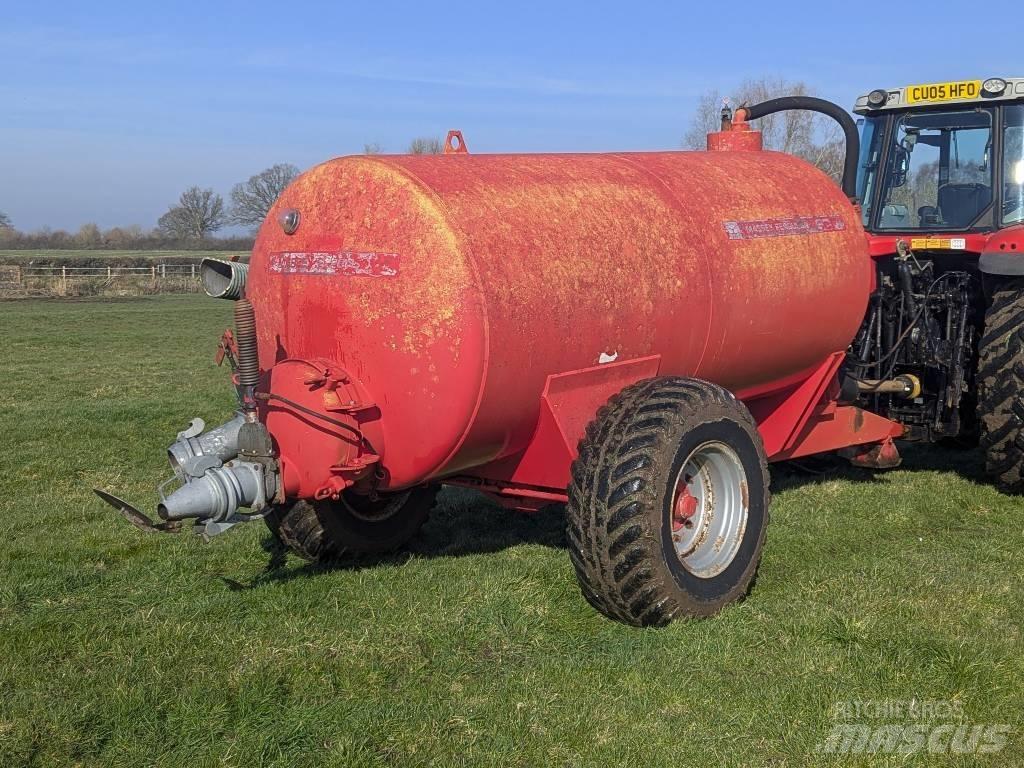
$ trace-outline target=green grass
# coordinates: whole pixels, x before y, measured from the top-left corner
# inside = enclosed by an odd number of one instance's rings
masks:
[[[989,765],[1024,765],[1023,505],[983,484],[978,456],[934,449],[909,452],[905,468],[880,475],[844,469],[813,477],[786,466],[773,471],[773,518],[760,575],[750,598],[712,620],[643,631],[612,623],[593,612],[577,592],[555,507],[532,517],[510,514],[468,492],[445,491],[441,507],[406,554],[374,564],[319,568],[276,556],[264,526],[250,525],[206,544],[193,537],[148,535],[131,528],[90,493],[91,486],[107,487],[148,506],[167,471],[163,449],[194,414],[216,424],[232,412],[231,388],[210,359],[231,305],[196,297],[156,297],[110,301],[25,301],[0,304],[0,534],[0,765],[289,766],[338,765],[831,765],[813,749],[831,730],[835,704],[853,700],[939,700],[956,702],[970,723],[1011,724],[1010,743]],[[908,757],[837,757],[835,765],[972,765],[982,758],[919,753]]]

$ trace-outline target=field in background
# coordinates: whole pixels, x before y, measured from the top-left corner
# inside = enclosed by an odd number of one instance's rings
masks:
[[[445,491],[439,509],[406,553],[389,559],[323,568],[282,557],[260,523],[203,544],[192,536],[149,536],[131,527],[91,494],[91,486],[109,488],[151,509],[155,485],[169,474],[163,452],[174,436],[196,414],[215,424],[229,417],[233,403],[225,372],[211,363],[216,339],[230,320],[231,304],[202,298],[162,296],[108,301],[20,301],[1,304],[0,389],[0,765],[396,765],[966,765],[1024,764],[1024,606],[1022,502],[996,492],[980,479],[979,456],[935,449],[910,451],[905,468],[878,475],[846,468],[812,476],[787,465],[773,468],[773,515],[761,572],[751,597],[712,620],[641,632],[598,616],[579,595],[565,549],[557,506],[532,517],[510,514],[472,493]],[[997,755],[829,756],[814,753],[846,701],[954,701],[970,724],[1011,724],[1010,744]]]
[[[181,259],[192,261],[197,261],[205,257],[228,259],[235,255],[244,256],[248,253],[233,252],[220,250],[201,251],[183,250],[64,250],[50,249],[28,250],[0,250],[0,264],[12,264],[28,262],[52,264],[66,263],[70,265],[80,265],[84,263],[119,261],[127,261],[134,263],[141,261],[171,261]]]
[[[79,250],[0,250],[0,298],[27,298],[38,297],[57,298],[95,296],[119,297],[172,293],[197,293],[200,289],[196,276],[201,259],[208,257],[226,259],[237,257],[247,259],[249,254],[228,251],[144,250],[131,251]]]

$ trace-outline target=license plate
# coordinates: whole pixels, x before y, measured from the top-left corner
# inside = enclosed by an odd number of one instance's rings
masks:
[[[940,102],[971,99],[979,98],[981,93],[981,80],[959,81],[908,86],[905,90],[907,102],[911,104],[927,102]]]
[[[940,249],[961,250],[965,250],[967,241],[963,238],[911,238],[911,248],[917,250],[936,250]]]

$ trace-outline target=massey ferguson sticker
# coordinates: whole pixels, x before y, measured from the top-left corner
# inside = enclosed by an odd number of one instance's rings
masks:
[[[802,216],[761,220],[739,221],[725,221],[723,225],[729,239],[736,240],[817,234],[844,230],[846,226],[841,216],[834,215],[828,216]]]
[[[399,254],[384,252],[344,250],[308,252],[275,252],[270,254],[269,272],[288,275],[362,276],[377,277],[392,277],[398,275],[400,260]]]

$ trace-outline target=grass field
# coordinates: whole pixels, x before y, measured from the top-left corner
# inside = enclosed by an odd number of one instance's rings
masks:
[[[472,493],[445,491],[440,509],[405,554],[379,562],[319,568],[279,556],[261,523],[204,544],[192,536],[150,536],[130,527],[92,495],[91,486],[110,488],[148,507],[167,470],[163,452],[169,441],[196,414],[215,424],[232,412],[231,390],[210,357],[231,305],[202,298],[165,296],[114,301],[32,301],[0,303],[0,435],[0,766],[43,765],[201,766],[426,765],[1024,765],[1024,540],[1022,503],[983,484],[978,456],[934,449],[908,452],[904,469],[875,475],[850,469],[814,476],[783,466],[773,472],[773,517],[761,573],[750,598],[712,620],[643,631],[614,624],[593,612],[578,593],[566,552],[557,507],[533,517],[510,515]],[[1009,724],[1006,749],[995,755],[832,756],[814,753],[849,702],[911,701],[948,703],[969,724]]]

